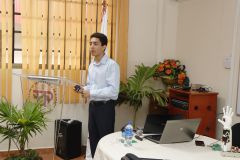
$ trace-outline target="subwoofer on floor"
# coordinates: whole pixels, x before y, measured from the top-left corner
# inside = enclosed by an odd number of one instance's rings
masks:
[[[80,156],[81,154],[81,142],[82,128],[82,124],[80,121],[68,119],[62,119],[60,120],[55,120],[55,149],[56,155],[66,160],[72,159]]]

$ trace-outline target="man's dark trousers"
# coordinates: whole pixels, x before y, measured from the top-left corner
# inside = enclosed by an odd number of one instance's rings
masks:
[[[107,101],[90,101],[89,108],[89,118],[88,125],[89,135],[90,145],[92,157],[94,157],[97,145],[100,139],[106,135],[114,132],[115,116],[115,102],[114,100],[111,100]]]

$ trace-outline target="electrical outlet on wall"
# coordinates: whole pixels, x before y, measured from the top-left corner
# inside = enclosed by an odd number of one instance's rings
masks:
[[[225,57],[224,60],[224,68],[226,69],[230,69],[231,67],[231,55],[229,55]]]

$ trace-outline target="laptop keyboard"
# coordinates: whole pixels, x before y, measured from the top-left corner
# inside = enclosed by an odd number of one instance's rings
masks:
[[[153,135],[149,136],[146,136],[146,139],[152,140],[159,141],[162,135]]]

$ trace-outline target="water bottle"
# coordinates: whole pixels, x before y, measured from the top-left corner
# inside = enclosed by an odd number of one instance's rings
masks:
[[[126,144],[126,146],[131,146],[132,144],[133,131],[133,127],[130,121],[129,121],[127,125],[125,127],[124,132]]]

